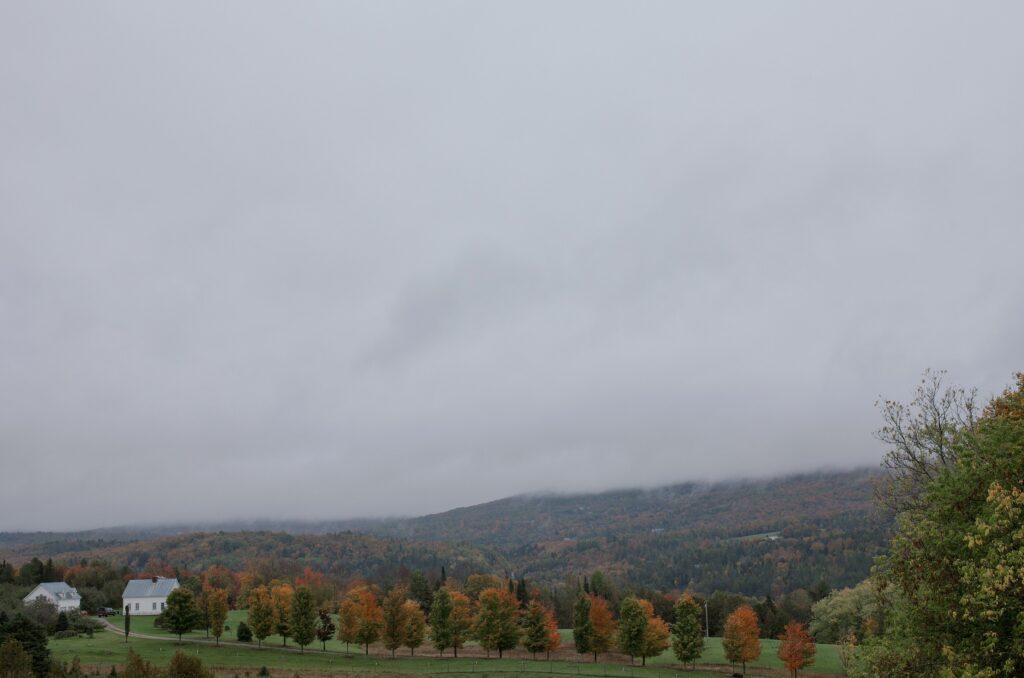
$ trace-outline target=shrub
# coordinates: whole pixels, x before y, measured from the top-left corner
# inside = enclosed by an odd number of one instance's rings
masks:
[[[253,635],[251,630],[247,624],[243,621],[238,624],[236,635],[237,640],[241,642],[251,642]]]

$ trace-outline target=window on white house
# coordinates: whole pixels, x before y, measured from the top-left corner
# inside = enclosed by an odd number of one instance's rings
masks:
[[[164,610],[165,608],[165,603],[163,602],[161,602],[160,605],[161,610]]]
[[[158,603],[154,602],[152,604],[152,609],[155,610],[157,609],[157,604]]]
[[[135,604],[135,610],[138,611],[139,609],[139,604],[137,601]]]

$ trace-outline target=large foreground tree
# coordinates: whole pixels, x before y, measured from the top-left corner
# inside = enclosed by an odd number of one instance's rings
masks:
[[[989,403],[975,420],[965,418],[960,427],[942,432],[944,463],[932,467],[914,501],[902,507],[889,554],[876,565],[874,583],[884,602],[883,632],[864,641],[856,653],[851,670],[852,675],[960,676],[987,677],[1024,675],[1024,401],[1024,374],[1017,374],[1016,385]],[[922,406],[913,402],[906,410],[912,413]]]

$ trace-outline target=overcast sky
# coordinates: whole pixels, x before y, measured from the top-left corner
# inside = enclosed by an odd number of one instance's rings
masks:
[[[994,394],[1024,367],[1024,3],[365,2],[9,2],[0,11],[0,529],[70,529],[136,522],[268,517],[319,519],[432,512],[527,491],[596,489],[878,464],[878,396],[907,399],[924,368],[948,368],[951,380]]]

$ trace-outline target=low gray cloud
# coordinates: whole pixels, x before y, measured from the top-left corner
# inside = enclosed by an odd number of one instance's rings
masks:
[[[877,464],[877,396],[908,398],[923,368],[948,368],[951,378],[992,395],[1020,368],[1024,331],[1024,192],[1024,57],[1018,4],[860,3],[846,8],[803,1],[744,8],[667,3],[313,3],[21,4],[0,10],[0,529],[74,528],[132,522],[267,517],[333,518],[424,513],[533,490],[585,490]]]

